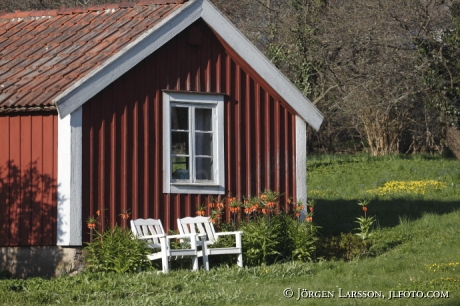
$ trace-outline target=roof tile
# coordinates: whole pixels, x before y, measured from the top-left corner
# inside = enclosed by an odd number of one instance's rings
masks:
[[[142,0],[135,3],[127,1],[120,4],[106,4],[97,6],[70,8],[64,8],[57,10],[40,10],[26,12],[0,13],[0,112],[5,111],[32,109],[55,109],[52,101],[55,97],[112,57],[142,33],[153,26],[166,16],[182,6],[183,0]]]
[[[134,7],[135,3],[133,2],[129,2],[123,1],[123,2],[119,4],[119,8],[130,8]]]

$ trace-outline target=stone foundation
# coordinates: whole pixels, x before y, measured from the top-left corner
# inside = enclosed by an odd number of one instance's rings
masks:
[[[61,275],[70,273],[74,271],[79,271],[83,269],[82,254],[82,247],[70,247],[48,246],[39,246],[37,247],[0,247],[0,270],[6,270],[11,272],[15,278],[40,277],[57,277]]]

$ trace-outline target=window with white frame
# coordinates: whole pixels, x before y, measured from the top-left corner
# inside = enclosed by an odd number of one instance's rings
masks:
[[[163,116],[164,156],[164,193],[217,194],[224,194],[224,99],[223,95],[200,93],[163,91],[163,106],[164,112]]]

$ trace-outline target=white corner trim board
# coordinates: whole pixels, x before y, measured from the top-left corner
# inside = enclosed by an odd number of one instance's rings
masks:
[[[295,121],[296,125],[296,195],[297,201],[301,201],[306,204],[307,198],[307,164],[306,166],[307,158],[307,144],[306,123],[303,119],[297,116]],[[306,208],[306,205],[303,206]]]
[[[57,245],[64,246],[78,246],[82,245],[82,108],[78,107],[71,115],[58,120],[58,199],[57,216]]]
[[[298,115],[314,128],[318,130],[323,120],[323,115],[244,35],[207,0],[191,0],[175,12],[147,31],[132,43],[123,48],[116,54],[104,63],[96,68],[86,76],[75,83],[53,100],[57,107],[60,117],[63,118],[71,113],[108,85],[162,46],[197,20],[201,18],[238,54],[296,111]]]

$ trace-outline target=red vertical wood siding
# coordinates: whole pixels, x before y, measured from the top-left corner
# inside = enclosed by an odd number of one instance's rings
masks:
[[[165,228],[175,229],[176,217],[195,215],[196,207],[201,204],[208,205],[210,195],[180,194],[163,194],[163,172],[162,89],[220,93],[225,94],[225,149],[226,193],[240,197],[257,195],[265,189],[275,190],[284,194],[281,203],[287,209],[286,197],[295,196],[295,113],[252,69],[200,20],[190,27],[201,30],[201,45],[188,44],[188,28],[86,103],[83,108],[83,164],[84,170],[83,213],[84,219],[99,210],[103,213],[103,219],[106,224],[127,224],[118,214],[128,209],[132,214],[132,218],[160,218]]]
[[[57,114],[52,112],[31,112],[27,113],[0,114],[0,212],[0,246],[43,246],[56,244],[57,212]]]

